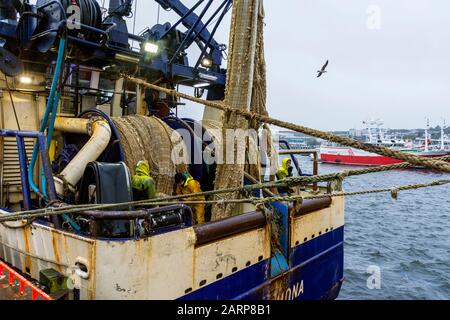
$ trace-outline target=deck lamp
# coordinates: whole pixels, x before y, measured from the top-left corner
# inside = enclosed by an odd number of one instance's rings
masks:
[[[19,82],[23,84],[30,85],[28,84],[32,84],[33,81],[31,77],[26,75],[23,75],[19,77]]]
[[[158,53],[159,49],[159,46],[155,43],[148,41],[144,43],[144,51],[148,53],[154,54]]]
[[[193,85],[194,88],[200,88],[209,87],[210,85],[210,83],[202,82],[198,83]]]
[[[212,59],[208,57],[204,57],[201,62],[201,65],[206,68],[211,68],[213,64],[213,63]]]

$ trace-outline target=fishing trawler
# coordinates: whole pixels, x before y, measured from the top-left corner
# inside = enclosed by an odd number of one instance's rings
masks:
[[[137,163],[144,159],[149,162],[159,197],[174,195],[174,174],[187,171],[201,183],[203,191],[217,190],[221,164],[210,164],[202,156],[207,148],[220,146],[221,113],[207,108],[201,121],[177,117],[175,111],[181,102],[178,98],[130,81],[123,74],[128,74],[163,88],[174,89],[179,85],[192,87],[196,97],[201,97],[207,89],[207,100],[223,100],[233,64],[227,70],[221,67],[225,47],[214,39],[217,27],[232,9],[232,28],[255,28],[263,19],[262,1],[256,1],[252,9],[242,1],[224,0],[212,11],[211,1],[199,1],[191,9],[178,0],[154,0],[162,7],[180,16],[178,23],[156,24],[138,35],[129,33],[126,21],[133,9],[131,0],[111,0],[105,11],[96,0],[39,0],[34,4],[24,1],[7,0],[0,3],[1,176],[0,247],[0,299],[286,299],[333,299],[337,297],[343,280],[344,198],[340,197],[306,200],[301,203],[273,202],[260,206],[251,202],[233,206],[227,217],[219,205],[205,224],[194,224],[191,206],[181,203],[140,206],[134,203],[131,181]],[[262,168],[279,163],[276,154],[266,154],[256,168],[256,174],[246,170],[237,186],[254,184],[263,181]],[[298,194],[327,194],[342,189],[338,181],[320,185],[307,185],[294,191]],[[237,43],[257,39],[237,30],[228,54],[233,62],[233,50],[241,50]],[[186,50],[197,44],[201,52],[192,65]],[[254,198],[273,197],[276,190],[254,190]],[[15,212],[24,213],[17,221],[1,221]],[[180,153],[184,161],[174,162],[173,153]],[[100,205],[122,204],[111,209]],[[41,209],[60,210],[57,215]],[[139,46],[137,50],[129,44],[133,41]],[[276,222],[276,233],[269,217]],[[209,136],[209,145],[203,142]]]

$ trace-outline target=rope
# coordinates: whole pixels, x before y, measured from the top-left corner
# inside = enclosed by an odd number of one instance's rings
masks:
[[[224,112],[236,114],[250,120],[254,120],[299,132],[318,138],[366,151],[372,153],[381,154],[381,155],[405,161],[413,165],[427,167],[440,171],[450,173],[450,164],[446,162],[429,158],[422,157],[407,153],[393,150],[387,148],[358,141],[350,138],[339,136],[319,130],[298,125],[266,116],[244,110],[231,107],[225,103],[214,101],[210,101],[194,97],[174,90],[161,87],[149,83],[143,80],[125,74],[120,75],[130,81],[153,90],[165,93],[168,95],[182,98],[200,104],[224,111]]]
[[[5,222],[0,222],[0,224],[4,226],[5,228],[15,230],[27,228],[29,226],[33,223],[35,219],[28,219],[25,223],[21,225],[15,226],[10,225]]]
[[[260,199],[259,198],[258,203],[282,202],[283,201],[290,202],[299,200],[312,199],[316,199],[332,197],[344,197],[351,196],[372,194],[389,192],[394,199],[396,199],[399,192],[403,191],[412,190],[430,187],[435,186],[440,186],[450,184],[450,179],[445,179],[443,180],[438,180],[427,183],[413,184],[396,187],[385,188],[365,190],[352,192],[336,192],[331,194],[327,194],[304,196],[300,195],[296,196],[276,197]]]
[[[223,194],[234,192],[248,192],[254,190],[275,188],[282,187],[290,187],[328,181],[342,180],[346,177],[351,176],[373,173],[397,169],[405,169],[413,166],[408,163],[401,163],[399,164],[389,165],[356,170],[350,170],[339,173],[335,173],[313,176],[309,176],[293,177],[271,182],[248,185],[242,187],[208,191],[186,195],[171,196],[155,199],[129,202],[125,203],[96,205],[77,205],[67,206],[62,209],[52,209],[54,214],[75,213],[81,210],[90,210],[111,209],[126,206],[134,206],[167,205],[172,201],[179,200],[190,197],[207,196]],[[50,209],[42,209],[26,211],[14,213],[17,215],[28,213],[32,216],[44,213],[42,216],[48,215]],[[225,204],[225,200],[219,199],[208,203]],[[450,156],[437,158],[444,161],[450,161]],[[291,198],[282,197],[278,199],[289,202]],[[243,203],[248,201],[244,199],[233,203]],[[321,196],[316,195],[311,198],[320,198]],[[198,204],[198,202],[190,202],[190,204]],[[330,195],[326,195],[322,197],[327,197]]]
[[[363,169],[353,170],[348,170],[341,173],[347,176],[363,175],[364,174],[375,173],[393,170],[402,169],[407,169],[412,168],[415,166],[413,164],[406,162],[402,162],[404,163],[401,163],[390,165],[372,167]],[[450,156],[445,156],[443,157],[435,158],[435,160],[438,160],[448,162],[450,161]]]
[[[18,248],[12,246],[4,242],[0,241],[0,243],[1,245],[6,247],[19,253],[44,262],[52,263],[52,264],[64,267],[69,267],[69,265],[65,263],[52,260],[48,259],[45,258],[40,255],[37,255],[29,253]]]
[[[159,202],[154,201],[122,203],[117,204],[73,206],[61,208],[47,208],[42,210],[26,211],[19,212],[12,214],[6,214],[0,217],[0,222],[12,221],[57,215],[64,213],[66,214],[92,210],[107,209],[132,205],[137,206],[161,206],[173,204],[183,204],[187,205],[206,204],[230,204],[251,203],[257,206],[265,203],[301,201],[308,199],[318,199],[322,198],[351,196],[390,192],[392,197],[396,199],[399,192],[404,191],[425,188],[435,186],[440,186],[450,184],[450,179],[438,180],[427,183],[413,184],[396,187],[366,190],[351,192],[337,192],[329,194],[313,195],[306,196],[302,195],[279,197],[257,198],[223,200],[225,199],[205,201],[183,201],[179,202],[171,201],[162,201],[165,199],[159,199]]]

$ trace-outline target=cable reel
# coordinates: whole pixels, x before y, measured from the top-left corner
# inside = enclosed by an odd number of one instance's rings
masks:
[[[5,74],[8,76],[12,77],[16,76],[21,73],[24,67],[23,62],[10,52],[2,47],[0,47],[0,70]]]
[[[37,0],[36,6],[30,6],[22,11],[18,27],[18,37],[22,44],[32,42],[32,46],[42,53],[48,52],[55,44],[59,31],[63,28],[67,28],[68,35],[92,42],[98,42],[100,38],[100,33],[93,30],[94,29],[101,30],[102,26],[102,14],[100,6],[95,0]],[[71,28],[66,24],[69,17],[76,19],[79,24]],[[79,18],[71,16],[77,12],[69,9],[72,6],[79,6]]]

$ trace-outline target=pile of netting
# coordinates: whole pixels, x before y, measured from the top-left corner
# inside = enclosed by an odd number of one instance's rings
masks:
[[[174,177],[176,173],[181,173],[187,171],[188,155],[187,150],[180,135],[157,117],[133,116],[126,116],[112,119],[119,132],[123,147],[125,159],[127,165],[133,176],[135,167],[139,161],[146,160],[149,162],[151,175],[154,178],[158,192],[171,196],[174,192]],[[175,148],[179,151],[175,158],[173,157]]]

